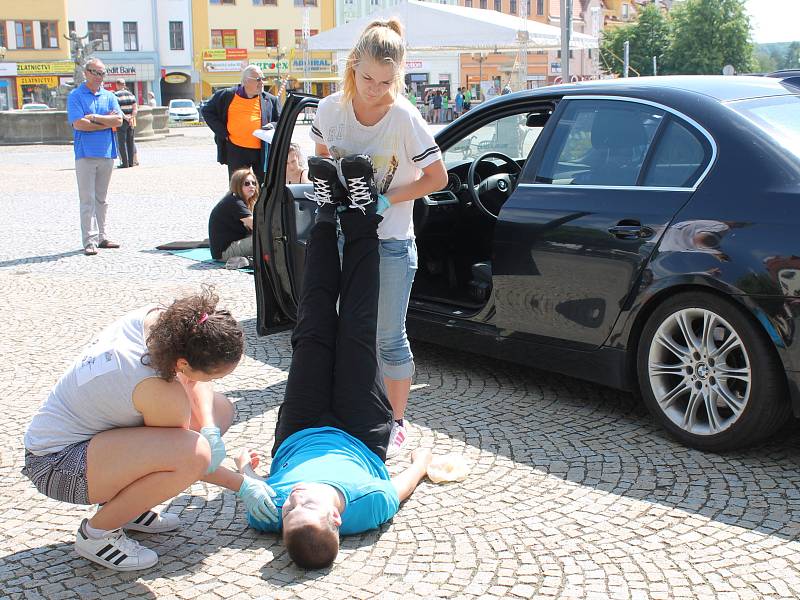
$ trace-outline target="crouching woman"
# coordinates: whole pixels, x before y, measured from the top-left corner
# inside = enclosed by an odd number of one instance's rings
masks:
[[[98,511],[79,525],[74,548],[79,555],[114,570],[129,571],[151,567],[159,560],[156,553],[125,536],[124,529],[158,534],[179,527],[178,515],[154,512],[150,509],[180,493],[198,479],[226,486],[237,492],[249,509],[271,511],[271,501],[257,485],[248,485],[241,476],[219,466],[226,453],[221,437],[232,422],[234,413],[231,401],[213,390],[212,382],[233,372],[242,355],[244,339],[239,323],[226,311],[217,309],[218,298],[208,289],[201,294],[177,300],[168,307],[147,306],[128,314],[104,329],[60,378],[25,433],[25,473],[41,493],[53,499],[74,504],[100,504]]]

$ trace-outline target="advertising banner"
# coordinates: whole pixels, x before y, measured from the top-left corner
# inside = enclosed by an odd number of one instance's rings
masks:
[[[18,76],[44,74],[65,75],[74,73],[74,64],[71,62],[21,62],[17,63],[17,72]]]
[[[246,61],[204,61],[204,68],[206,71],[211,73],[216,72],[237,72],[242,70],[246,65]]]

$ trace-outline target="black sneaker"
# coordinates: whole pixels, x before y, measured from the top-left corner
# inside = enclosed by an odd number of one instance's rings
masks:
[[[309,178],[314,185],[314,194],[305,193],[306,198],[314,201],[321,207],[328,205],[339,206],[346,198],[346,191],[339,178],[335,161],[332,158],[312,156],[308,160],[309,169],[308,174]]]
[[[367,215],[376,213],[378,195],[379,195],[374,177],[374,171],[373,164],[369,156],[364,154],[358,154],[342,158],[340,162],[341,173],[346,183],[349,196],[349,208],[358,209]]]

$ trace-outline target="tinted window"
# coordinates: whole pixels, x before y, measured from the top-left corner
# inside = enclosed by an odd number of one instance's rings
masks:
[[[540,170],[536,178],[539,183],[590,185],[634,186],[651,142],[664,116],[663,111],[646,105],[623,101],[588,100],[569,101],[548,144]]]
[[[660,138],[654,152],[642,184],[646,186],[669,187],[690,187],[694,185],[701,174],[706,163],[707,155],[703,144],[694,133],[678,121],[672,119],[666,124],[664,133]]]

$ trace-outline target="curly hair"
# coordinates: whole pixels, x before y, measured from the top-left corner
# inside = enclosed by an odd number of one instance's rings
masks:
[[[176,361],[183,357],[193,369],[209,373],[218,368],[238,362],[242,356],[244,344],[244,333],[236,320],[227,310],[217,310],[218,298],[211,287],[207,287],[199,294],[176,300],[162,311],[149,333],[146,342],[148,353],[142,358],[142,362],[151,366],[161,378],[170,381],[176,376]]]

